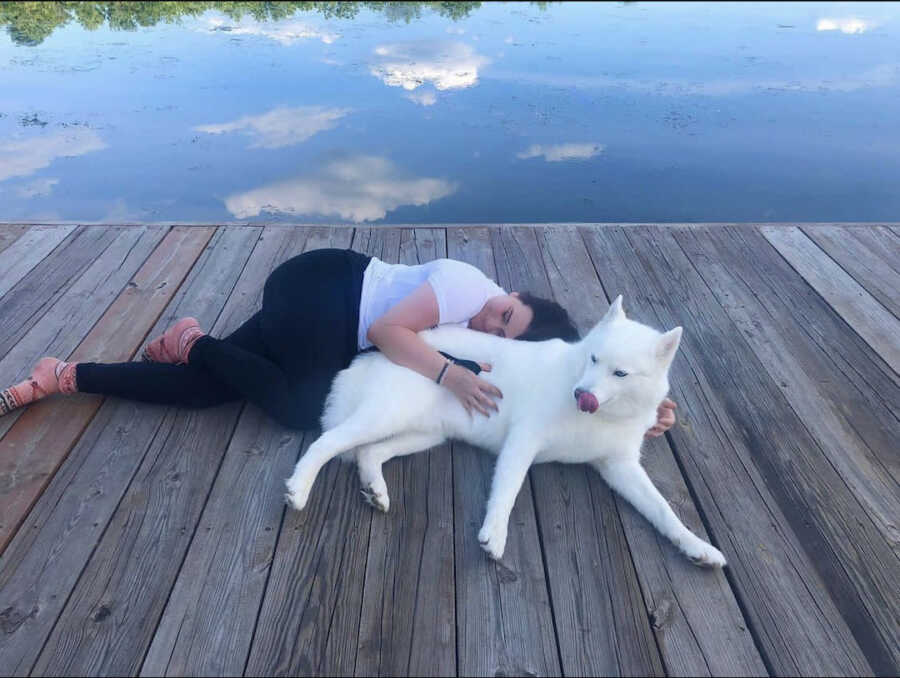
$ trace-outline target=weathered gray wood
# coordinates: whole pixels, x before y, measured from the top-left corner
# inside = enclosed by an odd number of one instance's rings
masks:
[[[870,518],[876,522],[896,552],[900,547],[900,533],[897,522],[900,511],[900,458],[897,454],[900,425],[896,414],[900,407],[900,386],[881,370],[879,357],[770,246],[756,231],[728,231],[717,233],[701,231],[676,235],[676,239],[693,262],[700,262],[697,269],[814,438],[855,495],[865,504]]]
[[[187,554],[141,670],[142,675],[240,675],[243,671],[284,508],[281,498],[284,478],[289,475],[302,441],[303,433],[282,427],[250,404],[242,412]],[[246,296],[240,310],[250,315],[261,306],[264,279],[277,265],[304,250],[310,229],[265,228],[234,294]]]
[[[163,412],[166,416],[123,497],[94,553],[88,562],[36,664],[36,671],[49,674],[94,673],[132,674],[137,671],[182,560],[221,457],[233,429],[239,405],[231,404],[205,412],[167,411],[158,406],[142,406],[142,415],[152,418]],[[220,314],[259,236],[260,228],[226,230],[189,284],[191,312],[216,334],[233,330],[246,316],[247,308],[234,312],[247,296],[235,290],[231,308]],[[177,305],[178,317],[187,314],[187,299],[182,298]],[[163,330],[167,322],[158,324],[150,338]],[[121,614],[107,614],[115,609]]]
[[[526,481],[518,496],[510,519],[509,536],[502,562],[491,561],[479,545],[477,537],[483,518],[493,472],[494,458],[468,445],[453,442],[453,459],[458,671],[461,675],[555,675],[562,673],[548,587],[541,556],[541,548],[530,482]],[[494,231],[477,228],[448,230],[448,253],[450,257],[473,264],[494,279],[498,278],[491,238]]]
[[[588,469],[582,465],[540,465],[532,469],[531,477],[542,547],[544,551],[563,672],[567,675],[663,675],[663,667],[652,633],[620,522],[608,489],[590,472],[594,487],[589,486]],[[500,284],[510,291],[527,290],[545,299],[554,297],[540,250],[546,254],[546,240],[537,238],[544,230],[517,227],[492,231],[491,237]],[[565,271],[572,284],[579,287],[580,301],[586,309],[591,309],[591,296],[603,295],[593,269],[577,268],[577,262],[571,259],[567,262],[576,266]],[[592,500],[592,492],[601,499],[597,504]],[[591,265],[585,254],[582,264]],[[592,277],[595,286],[586,288]],[[580,239],[576,243],[585,252]]]
[[[48,355],[67,358],[146,259],[165,234],[166,229],[138,227],[119,231],[116,240],[97,257],[93,263],[9,352],[0,359],[0,383],[5,385],[17,383],[28,375],[39,358]],[[58,461],[44,462],[56,452],[46,445],[13,447],[4,443],[0,447],[0,501],[5,506],[0,522],[0,552],[39,492],[36,488],[31,491],[22,486],[32,484],[38,474],[41,486],[46,483],[48,468],[56,468]],[[24,411],[20,410],[0,418],[0,439],[10,430]]]
[[[896,340],[900,335],[900,320],[884,308],[859,284],[801,231],[795,228],[777,229],[762,227],[761,232],[808,282],[845,320],[885,361],[895,373],[900,374],[900,343]]]
[[[0,673],[22,675],[30,672],[88,560],[149,449],[164,445],[178,413],[162,407],[112,400],[106,402],[41,497],[10,544],[0,564],[0,610],[16,622],[0,638]],[[172,305],[184,315],[189,307],[206,326],[212,325],[224,302],[221,289],[230,290],[248,254],[248,247],[257,234],[244,229],[220,230],[194,269]],[[99,603],[92,618],[63,636],[63,641],[84,633],[95,637],[99,626],[114,626],[119,618],[109,616],[110,605],[119,605],[119,600]],[[117,648],[125,654],[135,651],[126,641]],[[110,566],[119,565],[117,556],[111,556]],[[168,318],[154,329],[163,331]]]
[[[15,242],[25,233],[29,230],[29,227],[25,225],[18,225],[8,224],[0,226],[0,254]]]
[[[4,356],[0,357],[0,384],[7,385],[17,383],[26,377],[39,359],[47,355],[66,359],[73,351],[165,235],[168,229],[157,227],[136,227],[132,229],[121,229],[113,243],[95,259],[83,273]],[[19,416],[13,414],[0,419],[0,438],[6,433]]]
[[[614,497],[597,474],[587,470],[587,481],[593,501],[581,515],[548,515],[564,501],[547,492],[547,519],[542,518],[546,507],[539,496],[537,505],[542,525],[564,524],[562,529],[546,532],[544,546],[548,553],[560,551],[557,582],[551,575],[551,584],[575,588],[565,577],[567,551],[584,549],[584,541],[577,534],[580,523],[596,522],[595,530],[617,535],[620,518],[628,544],[623,553],[615,553],[603,546],[603,558],[623,561],[619,569],[634,567],[644,597],[633,596],[639,605],[645,606],[667,675],[766,675],[766,670],[724,572],[697,569],[624,500]],[[536,232],[553,297],[566,308],[584,337],[609,306],[581,236],[575,227],[547,227]],[[699,536],[709,539],[665,438],[649,439],[644,446],[643,465],[683,522]],[[621,662],[636,653],[642,658],[641,648],[628,649],[631,644],[646,637],[618,627],[624,616],[615,608],[608,617],[590,625],[590,635],[605,628],[622,639],[613,638]],[[567,616],[595,612],[603,604],[584,601]],[[587,633],[573,652],[596,652],[600,643],[590,642]],[[620,669],[623,674],[640,673],[638,660]],[[576,596],[554,594],[554,604],[562,605]],[[611,580],[605,587],[615,592],[628,589],[620,583]],[[565,487],[564,473],[581,483],[575,474],[559,468],[560,484]],[[599,572],[608,580],[611,567],[601,567]],[[593,575],[596,569],[588,568],[581,578]],[[585,662],[585,669],[601,667],[591,662]],[[560,542],[558,547],[548,544],[548,538]],[[567,494],[566,501],[574,504],[572,493]],[[634,615],[634,623],[647,620]],[[557,625],[563,615],[557,612]],[[620,543],[619,536],[610,543]]]
[[[887,242],[878,235],[877,226],[870,229],[854,229],[835,227],[813,228],[803,229],[806,235],[822,249],[876,299],[896,316],[900,318],[900,249],[900,244],[896,244],[893,248],[886,247]]]
[[[7,242],[4,237],[4,246],[0,252],[0,298],[18,283],[30,271],[47,256],[75,230],[75,226],[34,226],[12,242]]]
[[[48,255],[43,258],[12,286],[0,300],[0,317],[3,321],[0,325],[0,355],[7,353],[59,298],[70,284],[116,239],[117,229],[102,227],[83,227],[73,231]],[[3,255],[10,254],[11,247]]]
[[[0,501],[4,508],[0,539],[0,550],[4,549],[20,521],[27,513],[95,415],[103,400],[100,396],[81,394],[63,398],[47,398],[0,419],[0,427],[5,432],[0,441],[0,458],[4,461],[0,483]],[[213,234],[213,229],[191,229],[175,228],[169,232],[69,357],[73,362],[102,360],[112,362],[129,360],[166,305],[171,300]],[[7,431],[7,421],[13,423]]]
[[[36,360],[45,355],[53,355],[65,358],[71,353],[165,235],[167,229],[136,227],[118,230],[116,240],[104,251],[95,258],[93,262],[10,351],[0,358],[0,383],[14,383],[26,377]]]
[[[356,676],[425,675],[456,675],[456,659],[453,550],[452,466],[450,447],[448,443],[428,452],[392,460],[385,465],[385,476],[391,498],[390,514],[374,513],[367,558],[355,671]],[[445,234],[442,230],[404,229],[400,245],[400,263],[413,265],[446,256]]]
[[[246,669],[248,675],[352,675],[356,660],[366,563],[373,512],[359,497],[359,483],[355,468],[336,460],[326,465],[317,479],[304,512],[288,511],[278,542]],[[398,262],[401,232],[396,229],[366,229],[355,232],[352,248],[390,262]],[[319,432],[312,432],[308,439],[316,438]]]
[[[795,474],[784,466],[788,460],[807,466],[807,451],[816,447],[738,332],[669,233],[652,233],[648,228],[582,232],[609,295],[625,294],[625,307],[635,318],[664,329],[682,324],[687,329],[670,373],[673,397],[679,404],[679,424],[669,431],[675,451],[699,502],[711,534],[729,559],[732,579],[764,655],[775,674],[860,675],[872,670],[853,636],[867,617],[859,604],[847,620],[847,576],[839,571],[832,544],[826,542],[810,517],[815,503],[808,498],[809,489],[795,486]],[[805,478],[818,491],[822,479]],[[818,493],[820,503],[829,503],[828,492]]]
[[[806,464],[795,457],[786,462],[786,470],[797,472],[799,487],[809,489],[810,517],[820,528],[839,559],[859,602],[847,591],[842,607],[847,618],[858,617],[862,605],[872,618],[856,622],[857,638],[875,669],[885,666],[885,653],[896,666],[900,666],[900,605],[893,582],[900,580],[900,543],[896,521],[900,513],[900,484],[880,460],[894,457],[892,467],[897,470],[896,445],[900,424],[891,413],[877,407],[881,403],[858,392],[854,376],[847,377],[832,361],[833,351],[824,351],[808,336],[809,318],[817,317],[816,324],[827,326],[828,341],[838,346],[839,356],[848,356],[860,372],[871,350],[835,316],[831,308],[813,293],[807,301],[785,281],[798,277],[757,234],[750,232],[720,240],[712,234],[687,240],[686,251],[696,251],[702,242],[716,241],[719,250],[706,246],[702,275],[709,276],[711,289],[728,289],[729,298],[723,305],[734,317],[764,365],[818,443],[820,449],[803,448],[811,457],[809,475],[802,475]],[[900,404],[900,388],[881,379],[881,396]],[[874,428],[882,435],[867,435],[874,445],[886,445],[875,455],[860,434]],[[728,271],[747,279],[745,290],[739,282],[727,279]],[[871,535],[876,530],[888,546],[887,550]],[[752,332],[747,333],[748,318],[753,318]],[[767,300],[764,309],[756,299],[760,297]],[[832,579],[832,590],[841,591]],[[821,460],[819,449],[829,460]],[[802,318],[798,324],[791,315]],[[764,261],[767,253],[773,262]]]
[[[3,563],[13,572],[16,584],[10,583],[9,591],[41,601],[38,615],[14,634],[4,638],[3,659],[22,669],[33,662],[94,547],[147,451],[176,441],[177,433],[170,438],[171,428],[159,424],[166,414],[165,408],[149,406],[126,407],[117,402],[106,404],[116,408],[116,416],[103,418],[99,425],[104,427],[93,445],[79,445],[63,467],[67,472],[54,479],[32,512],[38,522],[30,516],[8,550],[14,554],[18,543],[27,556],[21,564],[16,556]],[[221,246],[201,259],[187,288],[188,294],[179,294],[180,301],[188,301],[206,326],[212,323],[240,271],[256,233],[241,229],[225,233],[217,241]],[[116,624],[116,619],[101,614],[97,624],[84,625],[82,618],[76,628],[70,628],[71,622],[56,627],[57,638],[65,643],[85,631],[79,650],[90,651],[91,644],[86,640]],[[132,428],[134,419],[163,437],[154,439],[151,434],[120,439],[118,431]],[[71,502],[77,508],[87,502],[95,519],[91,522],[73,519],[85,511],[72,509]],[[54,589],[62,589],[64,594],[33,587],[37,576],[53,582]],[[114,532],[106,531],[106,543],[116,547]],[[127,653],[135,651],[125,643],[118,647],[120,652]],[[107,567],[118,565],[116,556],[108,556]],[[72,537],[60,544],[56,541],[62,532]],[[178,417],[166,419],[171,426]],[[195,274],[214,271],[206,276]],[[17,600],[14,609],[23,604]],[[216,295],[222,300],[215,305]]]
[[[177,411],[158,432],[63,611],[38,660],[35,670],[43,674],[105,674],[132,675],[139,669],[198,522],[203,507],[233,431],[241,404],[232,403],[206,411]],[[228,335],[255,311],[255,301],[267,271],[254,268],[251,256],[262,229],[228,229],[236,236],[230,241],[223,237],[216,250],[230,265],[211,267],[196,280],[220,301],[213,308],[225,307],[215,320],[202,323],[216,336]],[[112,613],[98,620],[96,611],[105,609]],[[148,416],[161,408],[148,406]],[[205,277],[217,278],[211,286]]]

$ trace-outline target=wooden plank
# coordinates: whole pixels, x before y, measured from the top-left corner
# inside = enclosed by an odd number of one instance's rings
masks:
[[[863,381],[863,388],[877,388],[884,398],[900,404],[900,388],[884,379],[874,384],[865,383],[855,372],[846,375],[831,358],[838,350],[841,362],[846,355],[864,373],[867,355],[877,360],[870,350],[811,289],[808,302],[796,288],[805,286],[798,276],[756,232],[719,236],[709,233],[683,236],[685,252],[701,256],[704,264],[697,268],[720,297],[724,296],[723,304],[808,430],[828,460],[816,465],[815,477],[831,486],[829,501],[815,504],[814,516],[836,512],[848,522],[821,517],[822,529],[840,557],[844,540],[856,545],[843,558],[845,568],[878,632],[863,638],[876,647],[881,636],[881,646],[869,649],[872,666],[884,665],[883,655],[888,654],[895,666],[900,666],[900,604],[892,583],[900,579],[900,534],[896,522],[900,512],[900,486],[897,479],[896,439],[900,436],[900,422],[875,399],[860,392],[855,381]],[[893,553],[881,548],[873,555],[862,545],[868,541],[873,525]],[[832,346],[824,350],[807,333],[810,326],[818,326]],[[790,469],[803,469],[797,460],[791,460]],[[892,468],[883,466],[880,460],[892,458]],[[869,444],[882,445],[874,454]],[[844,483],[829,475],[836,472]],[[817,493],[821,496],[829,490],[824,487]],[[853,498],[863,506],[854,506]],[[803,485],[813,485],[804,478]]]
[[[614,502],[607,489],[594,472],[583,465],[545,465],[534,466],[530,475],[555,618],[563,672],[567,675],[664,675],[663,667],[643,603],[639,586]],[[536,229],[516,227],[492,231],[491,237],[500,283],[507,290],[529,291],[542,298],[553,298],[553,293],[541,252],[547,244]],[[572,284],[578,286],[583,308],[589,311],[593,306],[588,295],[602,298],[602,291],[585,252],[580,267],[565,271]],[[590,281],[585,272],[597,283],[592,289],[586,286]],[[572,628],[579,629],[579,634],[567,632]],[[584,247],[579,238],[577,242],[584,253]],[[576,264],[573,257],[567,263]]]
[[[724,572],[697,569],[624,500],[610,492],[598,474],[587,469],[586,481],[593,504],[581,515],[573,515],[572,493],[546,492],[546,504],[538,497],[538,511],[542,525],[563,525],[563,529],[548,530],[543,539],[546,551],[555,554],[559,576],[550,580],[566,593],[554,591],[553,601],[561,606],[570,601],[575,610],[566,610],[565,617],[596,613],[610,596],[600,595],[601,601],[591,600],[604,588],[616,591],[624,587],[621,582],[609,581],[582,591],[583,582],[568,581],[563,575],[570,550],[585,551],[578,524],[592,520],[613,536],[610,543],[621,543],[619,519],[628,543],[621,553],[611,554],[608,546],[601,555],[606,560],[615,554],[629,570],[633,564],[644,598],[635,597],[638,605],[645,606],[667,675],[768,675]],[[567,309],[583,336],[591,329],[609,306],[579,231],[573,227],[547,227],[536,232],[553,297]],[[701,538],[709,538],[665,437],[659,437],[644,443],[643,466],[684,523]],[[578,642],[585,647],[571,648],[569,654],[596,652],[601,645],[590,636],[609,629],[613,636],[624,635],[623,640],[612,639],[612,649],[624,645],[617,655],[626,658],[636,653],[627,646],[632,636],[619,627],[623,618],[619,610],[612,610],[608,618],[581,625],[591,629]],[[580,476],[562,466],[557,482],[563,489],[573,482],[582,483]],[[588,567],[597,554],[584,554],[584,572],[593,573],[598,569]],[[601,663],[586,661],[579,672],[599,671]],[[622,674],[640,673],[635,661],[632,666],[617,667]],[[609,566],[599,570],[608,579]],[[634,625],[647,620],[638,618],[635,610]]]
[[[158,430],[128,487],[115,488],[122,497],[48,638],[33,671],[43,674],[134,675],[139,669],[189,545],[242,407],[237,401],[206,410],[182,410],[149,405],[141,409],[150,417],[165,415],[163,424]],[[182,299],[177,312],[179,317],[192,312],[216,336],[228,335],[253,313],[253,303],[266,273],[254,268],[251,257],[262,229],[254,227],[227,227],[202,272],[194,278],[192,287],[201,301],[190,309]],[[165,328],[159,323],[152,334]]]
[[[20,281],[75,230],[75,226],[33,226],[10,243],[4,236],[4,245],[0,254],[0,297],[2,297]],[[14,235],[17,231],[11,231]]]
[[[732,584],[738,593],[759,646],[774,674],[863,675],[872,671],[851,630],[866,616],[843,615],[843,598],[847,578],[837,569],[832,547],[808,520],[813,509],[800,489],[784,487],[793,473],[769,460],[780,459],[805,464],[806,450],[816,448],[734,326],[668,232],[641,229],[602,230],[583,230],[583,236],[609,295],[624,293],[626,310],[635,318],[664,329],[680,325],[687,328],[670,373],[673,397],[679,404],[679,423],[668,433],[680,464],[703,513],[709,531],[727,557]],[[822,482],[811,479],[814,488]],[[820,502],[830,502],[826,493]]]
[[[676,235],[676,239],[692,261],[701,262],[697,269],[789,402],[854,494],[866,505],[869,514],[897,552],[900,545],[897,517],[900,513],[900,463],[896,450],[899,435],[900,385],[881,370],[881,359],[831,308],[756,231],[727,231]]]
[[[87,394],[79,394],[62,399],[52,398],[33,404],[17,415],[8,415],[0,420],[4,434],[0,442],[0,495],[4,508],[0,539],[0,552],[4,549],[29,509],[48,483],[100,406],[102,398]],[[172,297],[212,234],[211,229],[176,229],[170,231],[68,359],[75,361],[94,361],[103,358],[111,362],[129,360],[165,305]],[[67,346],[59,343],[60,352],[65,358]]]
[[[37,263],[0,298],[0,315],[4,320],[0,325],[0,355],[7,353],[59,298],[67,288],[116,238],[116,229],[104,227],[81,227],[71,232],[52,252]],[[3,255],[10,254],[11,247]]]
[[[282,500],[284,478],[289,476],[302,442],[304,433],[278,425],[258,408],[248,404],[241,415],[193,539],[141,669],[141,675],[239,675],[243,672],[284,509]],[[247,266],[257,283],[285,260],[304,251],[309,235],[309,228],[286,229],[266,227]],[[236,294],[247,293],[250,314],[261,307],[263,282],[254,289],[240,283]]]
[[[526,482],[520,491],[510,518],[510,535],[502,562],[495,562],[488,558],[478,543],[477,535],[483,519],[493,471],[494,458],[468,445],[453,442],[453,458],[458,672],[462,675],[558,675],[562,673],[547,582],[541,557],[541,547],[530,482]],[[448,256],[475,265],[493,279],[503,281],[495,265],[496,248],[492,248],[493,231],[477,228],[462,228],[448,230]]]
[[[0,565],[0,608],[19,621],[0,639],[0,672],[16,675],[30,671],[94,549],[148,450],[165,445],[176,417],[164,408],[113,399],[104,405],[35,506],[9,546]],[[247,255],[247,236],[252,230],[223,230],[212,240],[214,245],[224,240],[227,247],[207,249],[192,270],[193,256],[205,246],[210,231],[183,231],[185,244],[199,243],[189,256],[158,248],[151,259],[159,255],[160,262],[170,258],[184,262],[167,268],[169,276],[148,289],[137,285],[131,300],[140,307],[163,308],[156,302],[172,298],[173,290],[163,282],[178,283],[189,269],[188,280],[176,294],[175,311],[199,311],[198,319],[210,326],[226,297]],[[83,407],[88,395],[57,401],[56,406],[66,405],[54,419],[58,429],[68,422],[68,413]],[[160,273],[147,271],[140,283],[152,282]],[[81,629],[96,635],[98,626],[92,621]],[[147,325],[142,326],[130,351],[143,339]],[[128,324],[123,326],[123,340],[135,332]],[[18,427],[39,408],[32,408],[17,422]],[[99,342],[88,337],[86,347],[95,349]],[[171,318],[167,317],[154,328],[159,332]],[[143,309],[123,316],[140,318]],[[171,485],[178,488],[178,479],[172,476]],[[111,555],[110,567],[116,566],[116,557]],[[202,275],[215,268],[217,275]],[[162,245],[178,243],[167,238]],[[115,344],[116,336],[106,340]],[[105,619],[103,611],[96,621]],[[109,610],[100,603],[97,609]]]
[[[360,500],[358,474],[353,466],[334,461],[324,467],[317,480],[305,510],[287,512],[276,550],[246,669],[247,675],[353,675],[356,659],[365,572],[373,511]],[[354,234],[353,249],[393,262],[399,261],[400,230],[379,228],[360,230]],[[317,431],[308,436],[307,442],[318,436]]]
[[[456,657],[453,548],[452,463],[449,443],[427,452],[393,460],[385,465],[385,477],[391,497],[390,514],[374,513],[367,557],[355,672],[357,676],[424,675],[456,675]],[[445,232],[438,230],[404,229],[400,245],[400,263],[412,265],[447,256]]]
[[[761,232],[807,281],[845,320],[885,361],[895,373],[900,374],[900,343],[896,340],[900,333],[900,321],[873,298],[867,291],[811,241],[803,232],[796,228],[778,229],[762,227]]]
[[[900,317],[900,262],[900,243],[892,248],[886,246],[886,241],[880,237],[874,225],[871,230],[841,228],[837,227],[811,228],[803,229],[804,233],[822,249],[876,299],[896,317]]]
[[[0,226],[0,254],[15,242],[25,233],[29,230],[29,227],[25,225],[18,225],[8,224]],[[0,264],[0,270],[2,270],[2,264]]]
[[[49,355],[64,358],[69,356],[165,235],[168,229],[157,227],[136,227],[119,230],[115,240],[62,295],[0,361],[0,384],[14,384],[24,379],[41,357]],[[14,413],[0,419],[0,438],[8,431],[21,413]]]

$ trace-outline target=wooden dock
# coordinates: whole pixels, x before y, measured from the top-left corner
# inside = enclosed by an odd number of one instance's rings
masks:
[[[619,292],[630,316],[660,328],[682,325],[686,333],[670,374],[679,421],[668,434],[645,445],[645,466],[684,522],[718,546],[730,562],[723,572],[693,567],[587,467],[547,464],[533,469],[516,502],[504,561],[495,564],[482,553],[477,540],[494,458],[459,443],[386,465],[392,503],[390,514],[377,514],[361,500],[355,469],[336,461],[326,466],[303,513],[285,510],[283,481],[316,433],[286,430],[243,402],[193,412],[86,395],[49,399],[0,419],[0,661],[2,675],[808,675],[897,675],[900,663],[900,229],[895,225],[725,225],[569,225],[489,227],[0,226],[0,387],[21,380],[40,356],[113,362],[137,358],[144,344],[182,315],[194,315],[217,336],[233,330],[257,308],[266,274],[289,256],[318,247],[351,247],[390,262],[415,263],[446,256],[474,263],[505,287],[554,297],[569,309],[581,329],[589,328]]]

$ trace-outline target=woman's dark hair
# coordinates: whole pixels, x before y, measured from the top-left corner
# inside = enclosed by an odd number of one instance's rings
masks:
[[[556,338],[569,342],[575,342],[580,340],[580,336],[567,311],[556,302],[535,296],[528,292],[520,292],[519,297],[520,301],[530,307],[533,312],[533,318],[524,333],[516,338],[520,340],[533,341],[541,341]]]

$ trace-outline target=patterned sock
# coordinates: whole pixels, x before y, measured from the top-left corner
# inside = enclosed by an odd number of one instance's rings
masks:
[[[55,393],[71,394],[77,391],[76,374],[76,363],[66,363],[55,358],[45,357],[38,362],[27,379],[0,392],[0,416]]]

